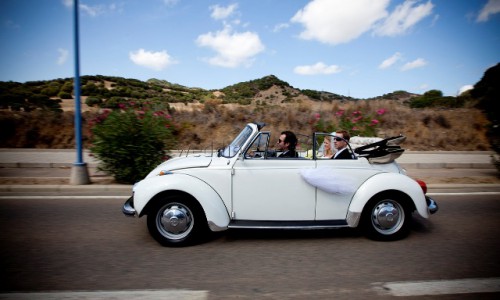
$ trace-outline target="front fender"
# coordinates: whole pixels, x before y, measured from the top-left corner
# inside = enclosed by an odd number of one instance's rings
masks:
[[[381,192],[391,190],[402,192],[410,197],[414,204],[418,213],[425,218],[429,217],[425,196],[419,184],[413,179],[405,175],[397,173],[380,173],[371,177],[360,186],[353,197],[349,206],[347,220],[350,227],[355,227],[358,225],[361,214],[366,204],[372,197]]]
[[[152,198],[153,199],[159,193],[171,190],[182,191],[194,197],[199,202],[203,209],[210,227],[212,231],[226,230],[230,220],[228,212],[221,198],[214,189],[203,181],[190,175],[178,173],[172,173],[167,175],[151,177],[137,183],[134,187],[134,206],[139,216]]]

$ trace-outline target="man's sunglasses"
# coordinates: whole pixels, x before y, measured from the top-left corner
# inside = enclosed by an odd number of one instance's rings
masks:
[[[338,137],[335,137],[334,140],[337,141],[343,141],[343,139]]]

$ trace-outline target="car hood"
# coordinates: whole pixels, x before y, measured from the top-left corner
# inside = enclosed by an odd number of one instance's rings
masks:
[[[159,165],[148,174],[146,178],[158,175],[161,171],[173,171],[182,169],[193,168],[208,167],[212,160],[212,156],[196,155],[191,155],[193,156],[179,157],[170,159],[164,162]]]

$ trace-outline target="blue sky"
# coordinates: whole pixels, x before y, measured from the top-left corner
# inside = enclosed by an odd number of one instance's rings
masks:
[[[445,95],[456,95],[461,89],[479,82],[486,69],[500,63],[500,0],[300,0],[241,0],[237,1],[185,0],[80,0],[80,74],[116,76],[144,80],[155,78],[191,87],[215,89],[272,74],[298,88],[327,91],[357,98],[368,98],[399,90],[421,94],[432,89],[442,90]],[[73,0],[0,0],[0,81],[14,81],[21,82],[74,77],[73,14]]]

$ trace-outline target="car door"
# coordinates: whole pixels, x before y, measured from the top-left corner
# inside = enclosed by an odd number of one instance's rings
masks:
[[[315,219],[315,187],[304,181],[299,170],[315,168],[315,161],[303,158],[281,158],[262,156],[251,158],[247,155],[243,155],[234,163],[232,175],[232,193],[233,209],[232,216],[234,220],[284,221],[302,221]]]
[[[316,220],[344,220],[347,215],[347,211],[354,193],[358,190],[362,183],[375,174],[381,172],[371,168],[366,159],[343,160],[323,159],[317,159],[317,167],[312,175],[316,178],[321,178],[322,182],[316,182],[317,192]]]

